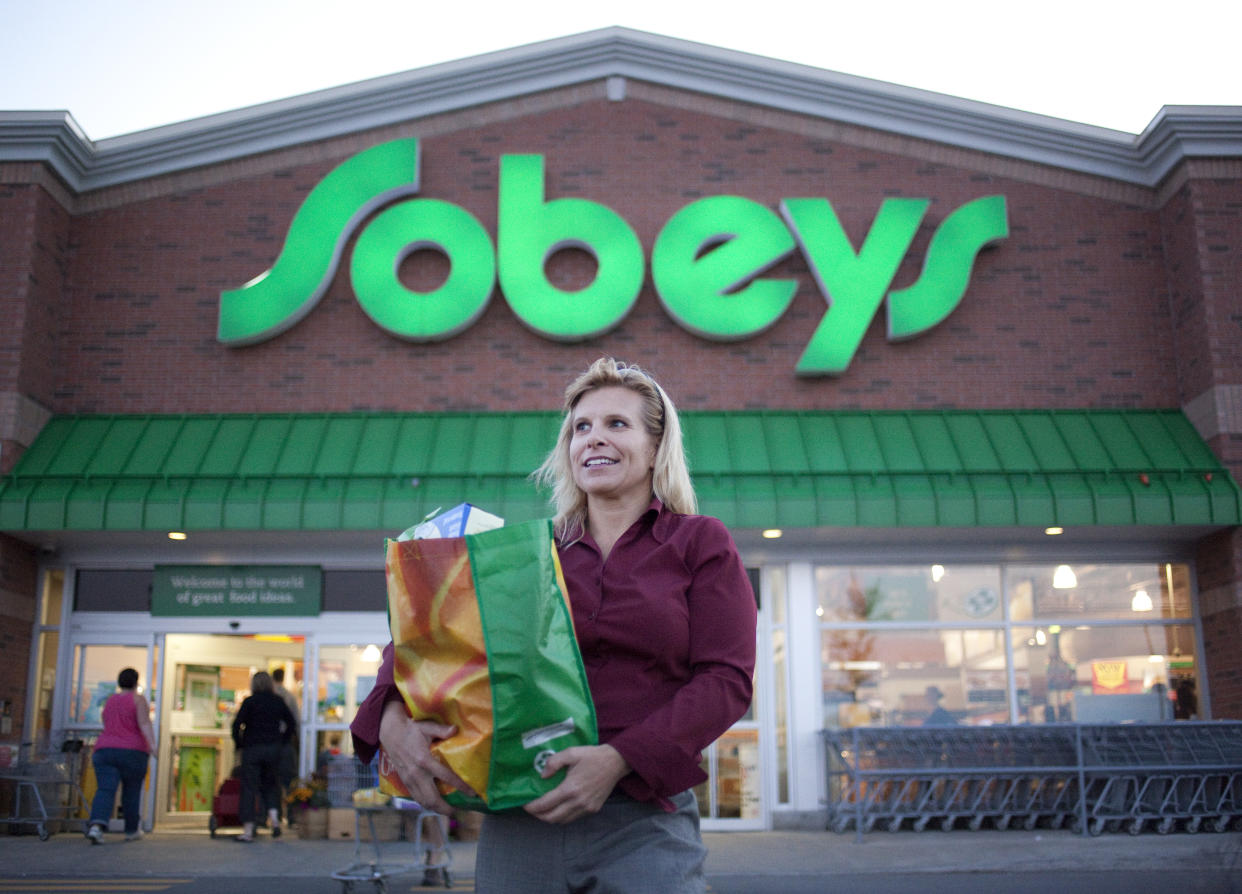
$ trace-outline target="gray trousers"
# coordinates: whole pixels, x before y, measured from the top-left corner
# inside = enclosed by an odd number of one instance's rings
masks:
[[[482,825],[475,866],[475,894],[701,894],[707,889],[702,869],[707,851],[701,840],[697,802],[691,790],[672,798],[677,809],[673,814],[618,794],[611,796],[599,813],[562,826],[545,823],[520,810],[486,816]]]

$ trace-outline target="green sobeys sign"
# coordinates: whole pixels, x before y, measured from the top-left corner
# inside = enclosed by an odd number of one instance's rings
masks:
[[[545,199],[542,155],[504,155],[500,159],[497,245],[479,221],[458,205],[419,197],[420,154],[416,138],[377,145],[344,161],[312,190],[292,220],[285,244],[273,267],[241,288],[221,293],[218,338],[230,346],[260,342],[285,331],[310,312],[330,285],[345,246],[363,221],[350,261],[350,279],[359,304],[375,323],[393,335],[416,342],[447,340],[466,329],[484,312],[497,283],[514,314],[537,334],[559,341],[579,341],[600,335],[621,323],[636,301],[646,272],[643,248],[631,225],[610,208],[584,198]],[[1009,234],[1005,196],[978,197],[951,211],[935,226],[918,280],[903,289],[890,288],[932,202],[922,198],[885,198],[860,249],[855,250],[831,203],[826,198],[784,198],[778,212],[744,197],[721,195],[696,200],[672,215],[655,239],[650,264],[653,286],[665,310],[682,327],[704,338],[731,342],[755,336],[774,324],[791,305],[798,281],[762,276],[766,270],[800,249],[828,306],[796,366],[798,375],[843,374],[881,304],[886,303],[889,340],[915,337],[944,321],[963,298],[978,251]],[[565,291],[548,282],[544,262],[562,248],[581,248],[594,256],[598,268],[593,283],[579,291]],[[402,259],[427,247],[444,253],[451,264],[446,282],[431,292],[413,292],[397,278]]]
[[[222,566],[207,565],[158,566],[154,570],[151,610],[152,616],[316,616],[321,609],[322,573],[318,566],[239,565]]]

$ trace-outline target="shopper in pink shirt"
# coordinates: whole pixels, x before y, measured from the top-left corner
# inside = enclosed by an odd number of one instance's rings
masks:
[[[155,734],[150,721],[148,701],[136,691],[140,674],[132,668],[126,668],[119,673],[117,680],[119,691],[108,698],[102,710],[104,729],[95,742],[92,758],[97,784],[86,835],[93,844],[100,844],[112,813],[118,785],[120,789],[125,841],[141,839],[140,818],[140,802],[150,754],[156,750]]]

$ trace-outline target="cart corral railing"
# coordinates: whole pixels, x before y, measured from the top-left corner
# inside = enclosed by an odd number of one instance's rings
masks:
[[[1221,833],[1242,818],[1242,721],[1178,722],[1143,724],[1071,724],[896,728],[863,727],[824,730],[828,789],[828,828],[843,833],[852,826],[859,836],[878,827],[888,830],[938,828],[1058,828],[1068,824],[1074,831],[1092,835],[1123,829],[1137,835],[1147,826],[1164,835],[1176,828],[1192,833],[1204,828]]]

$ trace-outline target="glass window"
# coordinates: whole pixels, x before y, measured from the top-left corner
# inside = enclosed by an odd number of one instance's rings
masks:
[[[788,674],[787,627],[785,623],[786,579],[784,568],[774,567],[768,574],[772,623],[771,634],[774,724],[777,789],[777,802],[783,804],[789,802],[789,767],[788,702],[789,696],[787,682]]]
[[[154,573],[150,570],[98,570],[85,569],[77,571],[75,579],[74,606],[76,611],[147,612],[151,611],[151,596]]]
[[[974,724],[1007,722],[1009,718],[1003,629],[923,629],[823,630],[821,642],[825,723],[829,728],[868,725]]]
[[[39,633],[38,638],[37,674],[35,703],[33,740],[38,745],[49,745],[52,725],[52,709],[55,692],[56,671],[59,643],[59,634],[57,630],[46,630]]]
[[[324,570],[323,575],[323,611],[379,611],[386,612],[388,605],[385,573],[382,569],[376,570]]]
[[[108,697],[117,691],[117,676],[122,669],[133,668],[140,673],[138,692],[145,694],[152,708],[156,703],[155,695],[147,689],[146,671],[148,649],[144,646],[100,645],[77,646],[75,653],[69,711],[69,725],[102,728],[102,707]]]
[[[47,572],[45,576],[40,612],[40,624],[44,626],[59,627],[61,620],[63,597],[64,571],[60,569],[54,569]]]
[[[1008,566],[1007,581],[1010,592],[1011,619],[1016,620],[1032,620],[1054,618],[1081,618],[1144,621],[1143,615],[1159,618],[1188,618],[1192,617],[1189,568],[1184,564],[1119,564],[1076,563],[1072,564],[1022,565]]]
[[[1049,563],[1002,566],[822,566],[815,569],[821,636],[822,689],[827,727],[924,723],[1087,722],[1197,718],[1202,679],[1197,668],[1189,567],[1182,563]]]
[[[319,650],[319,662],[317,683],[316,716],[321,725],[347,725],[354,717],[358,705],[364,700],[375,684],[381,653],[377,647],[353,644],[341,646],[321,646]]]
[[[1198,692],[1193,629],[1188,625],[1145,625],[1129,626],[1015,627],[1012,634],[1020,722],[1080,722],[1087,723],[1187,719],[1198,718]]]
[[[1002,619],[999,568],[992,566],[947,566],[935,565],[830,567],[820,566],[815,571],[818,605],[817,612],[822,620],[842,622],[865,621],[913,622],[924,621],[981,621]]]

